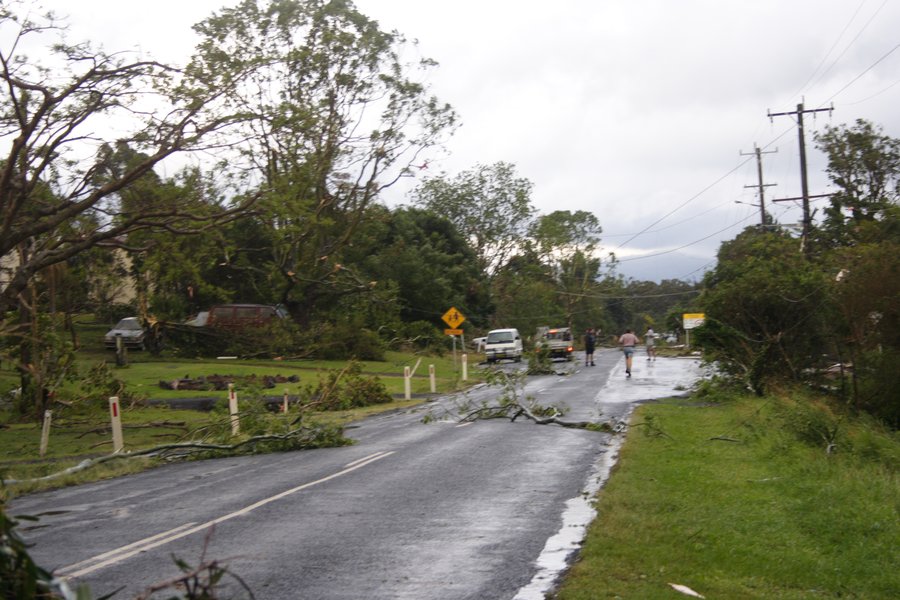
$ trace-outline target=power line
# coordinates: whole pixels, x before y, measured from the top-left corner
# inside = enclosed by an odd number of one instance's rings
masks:
[[[641,235],[679,210],[705,193],[719,183],[734,173],[751,160],[748,158],[737,165],[708,185],[677,207],[662,217],[658,219],[641,231],[637,233],[613,250],[613,252],[620,249]]]
[[[822,79],[840,60],[854,44],[868,27],[874,20],[888,2],[888,0],[885,0],[870,17],[844,49],[832,62],[826,70],[817,78],[816,82]],[[856,15],[854,13],[854,20]]]
[[[622,295],[594,294],[562,291],[557,293],[560,295],[585,298],[615,300],[634,300],[669,297],[692,294],[699,294],[702,290],[697,289],[678,292],[665,293],[661,294],[642,294]]]
[[[712,233],[702,238],[679,247],[668,250],[655,253],[632,257],[629,258],[617,259],[617,263],[634,261],[663,255],[678,251],[706,240],[732,228],[746,221],[753,216],[753,213],[742,219],[722,229]]]
[[[826,102],[831,102],[836,97],[857,81],[876,66],[900,48],[900,44],[897,44],[878,59],[871,65],[832,95]]]
[[[812,81],[832,53],[843,38],[844,35],[850,27],[863,7],[867,2],[867,0],[862,0],[856,9],[854,13],[828,51],[823,57],[821,61],[807,79],[793,95],[792,97],[796,97],[802,93]]]
[[[900,83],[900,78],[898,80],[877,92],[867,97],[857,101],[848,103],[846,102],[841,105],[843,106],[855,106],[861,104],[870,100],[888,91]]]

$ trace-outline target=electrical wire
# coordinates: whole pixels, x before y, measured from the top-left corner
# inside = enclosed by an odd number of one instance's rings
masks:
[[[874,20],[888,2],[890,0],[884,0],[884,1],[871,16],[839,55],[832,62],[829,66],[813,83],[813,85],[823,79],[826,74],[834,67],[859,38],[862,34]]]
[[[679,247],[655,253],[619,259],[616,261],[620,263],[626,262],[659,256],[672,253],[694,245],[726,231],[742,223],[755,216],[757,216],[753,213],[752,213],[742,219],[722,229],[712,233],[704,237]]]
[[[738,170],[751,160],[751,158],[747,158],[712,182],[677,207],[658,219],[642,230],[634,235],[614,249],[613,252],[617,251],[625,246],[636,238],[646,233],[653,227],[698,198],[702,195]]]
[[[793,97],[799,96],[811,83],[813,79],[828,59],[831,54],[835,49],[843,38],[845,34],[855,20],[861,10],[868,0],[862,0],[849,20],[835,41],[829,49],[820,62],[808,78],[792,96]]]
[[[702,293],[700,289],[658,294],[613,295],[607,294],[595,294],[572,292],[556,292],[560,295],[583,298],[597,299],[618,300],[646,299],[653,298],[659,298]]]
[[[898,80],[879,91],[867,97],[862,99],[855,102],[845,102],[841,104],[844,106],[855,106],[866,102],[888,91],[900,83],[900,78]]]
[[[820,108],[824,108],[826,104],[832,102],[837,96],[843,92],[880,63],[886,59],[900,48],[900,44],[897,44],[873,63],[827,99]]]

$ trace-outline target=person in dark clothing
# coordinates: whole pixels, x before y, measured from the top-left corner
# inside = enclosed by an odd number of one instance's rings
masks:
[[[593,328],[589,328],[586,332],[584,341],[585,347],[585,366],[595,366],[593,355],[595,350],[595,337]]]

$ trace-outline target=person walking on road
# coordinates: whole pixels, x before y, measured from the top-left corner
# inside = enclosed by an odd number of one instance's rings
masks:
[[[648,328],[644,338],[645,344],[647,351],[647,360],[650,361],[652,360],[655,361],[657,353],[656,354],[655,340],[657,335],[652,328]]]
[[[585,348],[585,366],[595,366],[594,359],[595,343],[596,341],[593,329],[589,328],[586,331],[584,340]]]
[[[631,376],[631,372],[633,356],[635,350],[635,346],[639,343],[639,339],[631,331],[631,329],[626,329],[626,332],[619,338],[619,342],[625,355],[626,363],[626,375],[629,379]]]

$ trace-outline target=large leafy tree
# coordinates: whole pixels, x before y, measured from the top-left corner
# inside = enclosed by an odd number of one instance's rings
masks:
[[[510,259],[498,270],[492,282],[493,300],[496,308],[492,320],[492,325],[496,327],[516,327],[525,335],[531,335],[540,326],[563,326],[568,322],[564,306],[560,303],[558,289],[550,268],[542,262],[533,248],[527,248]]]
[[[900,358],[900,244],[892,240],[883,240],[877,243],[864,243],[837,250],[833,259],[841,268],[832,286],[837,318],[830,326],[838,341],[837,347],[842,364],[852,365],[849,390],[843,390],[854,405],[887,420],[895,428],[900,427],[900,400],[896,391],[900,385],[900,374],[896,367]]]
[[[900,196],[900,140],[884,135],[882,129],[865,120],[857,120],[852,127],[845,125],[826,127],[825,131],[816,137],[817,146],[828,156],[828,175],[837,190],[830,196],[830,202],[816,236],[826,247],[846,246],[859,242],[862,233],[868,231],[865,224],[886,220],[892,207],[896,207]]]
[[[119,244],[135,231],[157,228],[175,232],[198,231],[245,211],[246,205],[222,203],[197,214],[174,203],[160,205],[151,201],[132,203],[123,201],[129,190],[163,160],[175,154],[202,149],[232,118],[206,110],[213,98],[225,90],[195,86],[188,95],[178,92],[178,71],[156,62],[94,50],[87,44],[68,44],[51,16],[26,18],[14,12],[19,2],[0,6],[0,28],[4,33],[4,44],[0,51],[0,134],[5,152],[0,161],[0,255],[8,272],[0,297],[0,314],[19,304],[36,276],[48,267],[66,261],[95,246]],[[140,159],[121,164],[124,168],[98,176],[112,156],[111,148],[125,145],[140,153]],[[25,48],[41,48],[49,57],[45,62],[24,54]]]
[[[530,230],[530,238],[542,262],[548,270],[557,289],[558,301],[563,310],[565,322],[570,328],[578,325],[576,321],[586,321],[588,326],[594,326],[601,317],[600,304],[596,297],[602,262],[600,256],[600,236],[602,229],[596,216],[586,211],[557,211],[540,216],[533,224]]]
[[[53,278],[60,265],[76,259],[95,248],[129,245],[129,238],[144,230],[165,230],[171,234],[199,232],[228,221],[247,211],[250,201],[205,202],[199,212],[174,200],[163,203],[137,192],[153,174],[154,168],[167,158],[220,145],[227,126],[241,117],[218,112],[214,99],[228,89],[197,86],[182,89],[179,70],[126,53],[107,54],[84,43],[70,44],[52,15],[35,15],[30,3],[10,2],[0,5],[0,30],[3,34],[0,50],[0,147],[0,260],[4,277],[0,297],[0,330],[19,336],[17,365],[22,375],[23,398],[34,398],[35,413],[46,405],[51,377],[47,368],[65,351],[46,344],[54,338],[54,321],[40,318],[43,281]],[[17,308],[18,319],[11,317],[11,310]]]
[[[361,268],[379,288],[390,286],[396,290],[396,301],[399,306],[399,317],[406,322],[427,321],[439,326],[441,315],[452,306],[459,308],[467,317],[468,321],[476,326],[485,324],[485,316],[489,311],[486,279],[477,267],[473,251],[453,224],[443,216],[419,208],[401,208],[390,212],[380,208],[381,217],[376,220],[377,227],[367,227],[364,235],[358,236],[353,246],[352,255],[359,261]]]
[[[757,393],[762,394],[768,381],[783,377],[799,379],[804,369],[817,364],[827,346],[822,326],[829,312],[827,276],[800,253],[798,241],[780,232],[763,232],[755,228],[748,228],[732,241],[723,243],[719,250],[717,267],[704,278],[704,289],[700,302],[706,315],[706,323],[696,330],[696,339],[721,368],[743,378]]]
[[[341,296],[366,293],[369,288],[342,257],[342,251],[351,243],[372,202],[429,148],[439,143],[455,123],[455,114],[448,105],[438,102],[416,78],[435,64],[427,59],[410,65],[401,59],[408,42],[397,32],[385,32],[347,1],[303,0],[274,0],[261,4],[253,0],[245,0],[232,8],[222,9],[195,27],[204,38],[188,71],[200,87],[224,87],[230,92],[220,100],[227,111],[244,115],[243,141],[228,163],[235,175],[266,186],[259,219],[271,232],[271,252],[265,265],[275,288],[276,300],[284,303],[298,320],[309,321],[317,311],[336,305]]]
[[[444,175],[426,179],[413,193],[414,202],[418,205],[445,216],[459,228],[468,240],[475,252],[478,268],[488,276],[492,276],[514,255],[520,251],[536,211],[531,203],[532,183],[525,178],[516,176],[515,167],[509,163],[499,162],[492,165],[479,165],[452,178]]]

